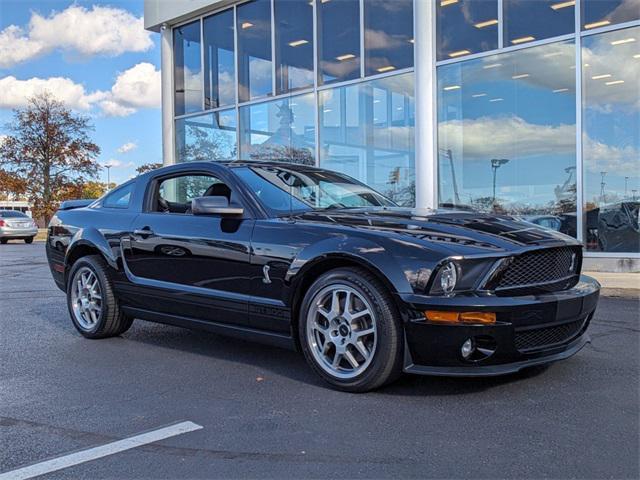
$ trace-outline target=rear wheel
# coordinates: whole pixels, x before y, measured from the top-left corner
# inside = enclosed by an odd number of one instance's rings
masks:
[[[32,244],[34,240],[34,237],[28,237],[24,239],[25,243],[28,244]]]
[[[365,270],[356,268],[345,268],[330,271],[321,276],[309,289],[304,298],[299,317],[299,338],[306,360],[317,373],[335,388],[353,392],[363,392],[375,389],[396,379],[401,372],[402,348],[402,330],[399,315],[388,291],[375,277]]]
[[[0,238],[0,244],[7,244],[8,240],[8,238]]]
[[[113,291],[112,283],[109,277],[108,267],[103,258],[97,254],[81,258],[74,263],[69,274],[69,280],[67,286],[67,303],[70,314],[75,327],[82,335],[88,338],[103,338],[120,335],[129,329],[133,320],[122,312]]]

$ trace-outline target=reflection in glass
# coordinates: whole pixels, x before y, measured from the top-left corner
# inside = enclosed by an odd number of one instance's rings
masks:
[[[271,8],[269,0],[254,0],[237,7],[238,56],[239,94],[239,101],[247,101],[255,98],[272,95],[271,20]]]
[[[504,0],[504,18],[505,46],[516,45],[575,32],[575,0]]]
[[[320,106],[320,167],[342,172],[365,183],[401,205],[412,207],[415,203],[414,166],[415,162],[414,128],[415,124],[414,97],[414,73],[408,73],[353,85],[321,91],[319,95]]]
[[[640,205],[640,82],[640,27],[636,27],[583,38],[582,58],[583,62],[583,140],[584,196],[585,207],[584,220],[585,227],[584,238],[588,249],[609,252],[640,252],[640,239],[638,209]]]
[[[278,94],[301,88],[312,87],[314,83],[313,74],[313,4],[305,1],[275,0],[274,5],[276,48],[277,82],[276,86]]]
[[[574,42],[561,42],[444,66],[438,68],[439,202],[448,205],[468,205],[477,210],[500,212],[520,215],[535,223],[557,224],[564,233],[576,236],[576,159]],[[550,222],[549,216],[555,217],[555,222]]]
[[[257,160],[277,160],[310,165],[315,165],[315,109],[313,94],[306,94],[240,108],[240,147],[242,159]]]
[[[173,31],[173,40],[175,100],[175,114],[179,115],[202,110],[201,66],[200,45],[200,21],[177,27]]]
[[[317,1],[318,35],[319,80],[321,84],[358,78],[360,74],[360,9],[358,0],[337,0],[327,2]]]
[[[640,0],[582,0],[582,26],[583,30],[588,30],[592,29],[640,19]]]
[[[204,19],[203,28],[204,43],[205,99],[205,108],[208,109],[235,103],[235,78],[234,55],[234,37],[233,10],[231,9]]]
[[[460,57],[471,54],[498,48],[498,0],[438,0],[436,5],[437,11],[437,60],[443,60]]]
[[[405,68],[413,66],[413,0],[367,0],[364,4],[364,17],[365,61],[366,75],[372,75]]]
[[[176,156],[179,162],[222,160],[234,159],[237,157],[236,122],[235,110],[228,110],[186,118],[176,120]]]

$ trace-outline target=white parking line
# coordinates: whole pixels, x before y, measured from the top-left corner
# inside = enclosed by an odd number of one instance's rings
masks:
[[[189,421],[186,421],[109,443],[59,457],[39,463],[0,474],[0,480],[19,480],[28,479],[101,458],[178,435],[201,429],[204,427]]]

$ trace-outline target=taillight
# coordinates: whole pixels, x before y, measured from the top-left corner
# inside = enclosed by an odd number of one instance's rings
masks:
[[[0,219],[0,227],[4,227],[6,225],[4,220]]]

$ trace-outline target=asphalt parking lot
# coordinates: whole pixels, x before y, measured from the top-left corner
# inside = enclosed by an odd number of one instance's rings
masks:
[[[121,338],[93,341],[81,338],[69,320],[63,293],[55,287],[47,267],[43,243],[0,245],[0,473],[183,422],[192,422],[203,428],[100,458],[48,474],[45,478],[304,478],[398,478],[639,478],[639,439],[640,305],[637,298],[603,297],[591,329],[592,343],[570,360],[503,378],[483,379],[454,379],[405,376],[396,384],[374,393],[358,395],[333,392],[317,379],[297,353],[204,333],[139,321]]]

